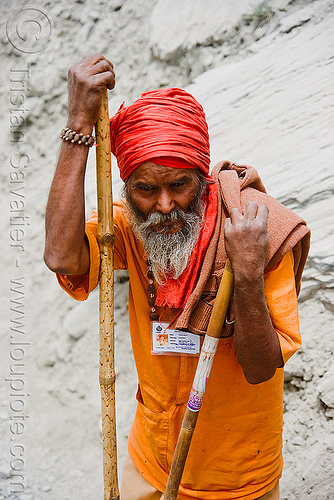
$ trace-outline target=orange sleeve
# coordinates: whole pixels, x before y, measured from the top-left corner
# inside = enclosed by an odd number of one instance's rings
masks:
[[[85,223],[85,233],[88,241],[90,254],[90,269],[88,274],[80,275],[67,275],[57,274],[56,276],[61,287],[73,298],[80,301],[86,300],[90,292],[97,287],[99,278],[100,256],[99,248],[97,240],[97,212],[94,210],[90,219]]]
[[[98,284],[99,279],[100,259],[100,254],[97,239],[97,210],[94,210],[90,218],[85,225],[85,234],[89,244],[90,260],[90,268],[88,274],[80,275],[66,275],[58,274],[56,275],[61,288],[64,290],[73,298],[80,301],[86,300],[91,291],[95,289]],[[117,222],[117,214],[121,218],[121,213],[119,209],[120,205],[117,201],[114,207],[115,236],[114,253],[114,265],[115,269],[126,269],[125,254],[123,239],[119,225]]]
[[[297,297],[295,285],[293,253],[291,251],[287,253],[276,267],[265,275],[265,296],[271,319],[274,327],[278,335],[284,364],[301,346],[301,339],[299,323]]]

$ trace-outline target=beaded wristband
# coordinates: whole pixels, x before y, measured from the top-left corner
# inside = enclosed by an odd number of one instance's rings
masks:
[[[78,133],[68,128],[63,128],[60,133],[60,136],[62,140],[80,145],[82,145],[90,147],[94,145],[95,143],[95,139],[93,136],[89,135],[83,135],[82,133]]]

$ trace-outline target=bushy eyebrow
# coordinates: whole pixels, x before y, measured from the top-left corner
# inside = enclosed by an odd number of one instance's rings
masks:
[[[192,178],[192,177],[188,175],[184,175],[181,177],[179,177],[172,180],[168,185],[171,185],[181,183],[186,183],[184,184],[191,182]],[[141,180],[137,180],[132,186],[132,188],[140,187],[144,186],[142,187],[158,188],[159,186],[158,184],[154,184]]]
[[[188,182],[192,180],[193,180],[193,176],[189,175],[190,174],[186,174],[174,180],[172,183],[177,182]]]
[[[158,186],[153,184],[142,182],[144,181],[136,181],[132,186],[131,184],[131,189],[134,189],[139,188],[139,189],[143,188],[150,189],[154,189],[158,187]]]

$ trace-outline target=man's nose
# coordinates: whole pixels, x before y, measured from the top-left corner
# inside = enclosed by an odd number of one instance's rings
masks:
[[[164,214],[167,214],[171,212],[171,210],[175,208],[175,203],[172,196],[171,195],[168,190],[163,190],[159,193],[156,205],[156,210]]]

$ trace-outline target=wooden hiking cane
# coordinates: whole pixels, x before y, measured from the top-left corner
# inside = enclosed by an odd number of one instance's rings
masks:
[[[204,339],[193,383],[175,451],[171,468],[165,492],[162,496],[161,500],[176,500],[182,475],[198,416],[212,364],[226,315],[233,289],[233,272],[229,260],[227,260],[208,325],[207,332]]]
[[[114,357],[114,268],[113,253],[114,235],[112,211],[112,189],[110,136],[107,87],[102,94],[101,111],[95,127],[97,144],[96,151],[97,186],[98,210],[98,240],[101,257],[99,303],[99,334],[100,342],[99,365],[99,378],[101,394],[103,454],[104,500],[119,500],[119,493],[117,473],[116,420],[115,405],[115,380]]]

